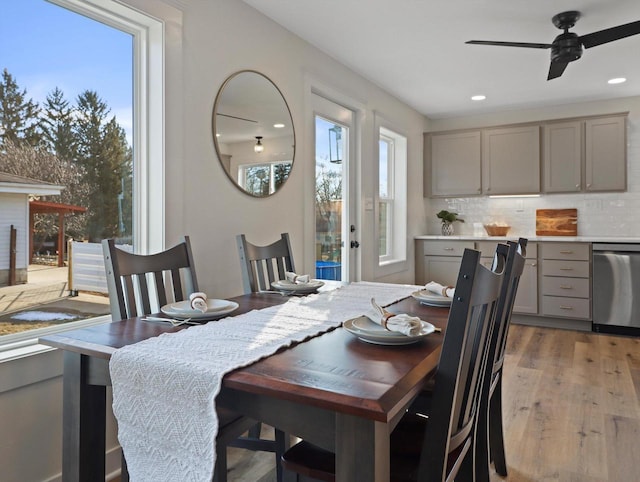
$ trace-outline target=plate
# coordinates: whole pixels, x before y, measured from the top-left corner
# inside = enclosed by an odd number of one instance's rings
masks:
[[[233,303],[229,301],[222,299],[213,299],[207,298],[207,313],[212,312],[220,311],[226,309]],[[191,306],[189,299],[184,301],[176,302],[168,305],[170,309],[174,311],[183,312],[191,314],[203,313],[199,310],[194,310]]]
[[[307,283],[297,284],[298,283],[293,283],[287,280],[277,280],[279,281],[274,281],[271,285],[273,289],[283,291],[301,293],[311,293],[316,291],[325,284],[323,281],[316,280],[312,280]]]
[[[173,318],[181,320],[189,318],[193,320],[203,321],[207,321],[219,318],[238,309],[239,305],[235,302],[226,300],[220,300],[208,299],[207,301],[209,306],[213,306],[213,309],[208,309],[207,312],[203,313],[197,310],[185,310],[183,303],[189,304],[189,301],[179,302],[166,305],[161,307],[161,311],[165,314]],[[220,307],[223,302],[224,306]]]
[[[423,328],[421,334],[414,336],[408,336],[400,333],[389,331],[375,323],[365,316],[360,317],[348,320],[343,323],[343,327],[352,334],[364,342],[381,345],[404,345],[416,343],[435,331],[435,327],[429,323],[422,320]]]
[[[425,289],[423,290],[415,291],[412,295],[415,299],[419,301],[423,304],[436,307],[447,307],[451,305],[452,299],[448,297],[436,294]]]

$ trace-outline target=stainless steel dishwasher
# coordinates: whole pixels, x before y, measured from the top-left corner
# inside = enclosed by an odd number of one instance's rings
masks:
[[[593,313],[593,330],[599,332],[640,336],[640,244],[604,243],[593,243],[593,281],[592,285]]]

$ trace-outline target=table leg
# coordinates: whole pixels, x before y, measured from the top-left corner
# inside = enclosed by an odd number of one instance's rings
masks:
[[[88,385],[88,357],[72,352],[64,351],[63,397],[63,482],[105,481],[106,391],[106,386]]]
[[[366,482],[388,482],[390,475],[389,459],[390,455],[389,444],[389,426],[383,423],[343,414],[336,414],[336,482],[358,481]]]

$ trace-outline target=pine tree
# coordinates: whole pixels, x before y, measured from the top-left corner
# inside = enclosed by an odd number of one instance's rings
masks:
[[[59,157],[68,160],[73,160],[75,156],[75,139],[73,131],[73,110],[68,100],[65,99],[62,91],[57,86],[47,97],[40,116],[40,125],[42,132],[44,146]]]
[[[2,74],[2,80],[0,83],[0,145],[5,143],[7,140],[17,144],[27,143],[28,145],[36,146],[41,142],[41,137],[38,126],[38,120],[39,108],[37,103],[30,99],[25,100],[27,94],[26,89],[20,90],[16,81],[5,67]]]

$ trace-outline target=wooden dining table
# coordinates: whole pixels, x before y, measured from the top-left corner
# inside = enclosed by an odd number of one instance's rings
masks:
[[[216,404],[276,427],[336,453],[336,481],[341,482],[365,481],[386,482],[389,478],[389,435],[437,365],[448,315],[448,308],[426,306],[409,297],[388,306],[388,311],[419,316],[442,330],[409,345],[385,346],[363,342],[341,327],[280,350],[275,354],[225,375]],[[119,348],[170,332],[189,328],[187,326],[173,327],[169,324],[146,322],[137,317],[41,337],[40,343],[64,350],[63,397],[63,482],[103,481],[105,476],[106,387],[110,385],[109,362],[111,355]],[[288,298],[272,293],[256,293],[231,298],[240,305],[235,315],[284,303]]]

